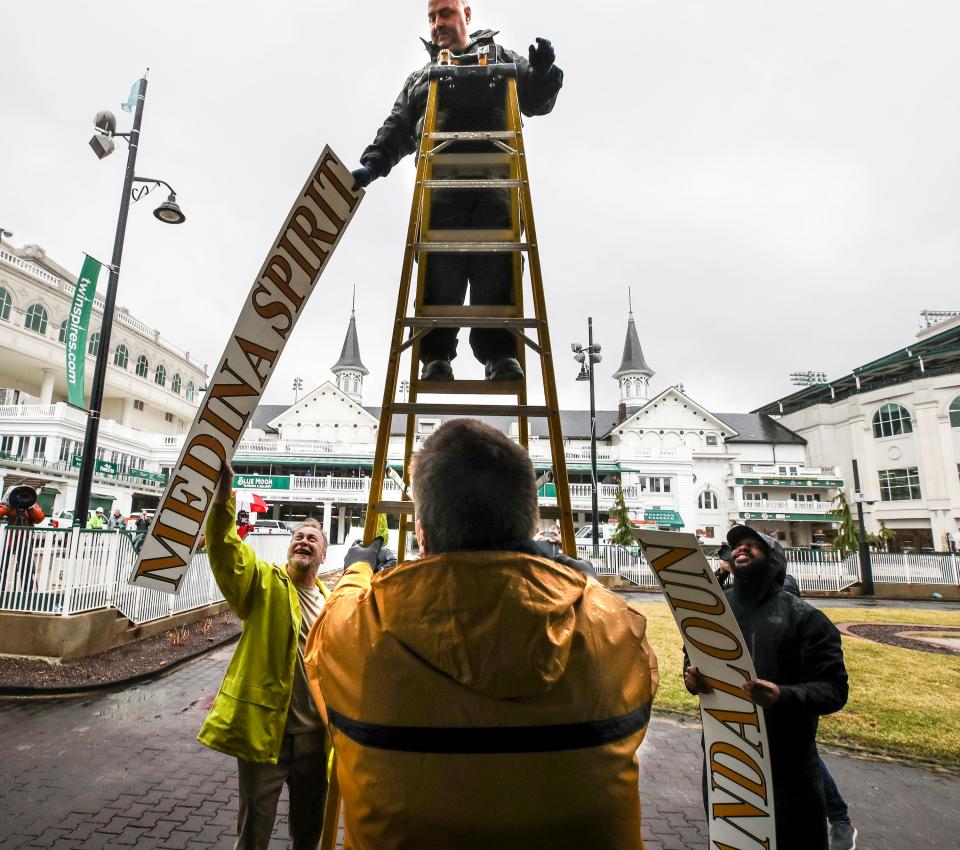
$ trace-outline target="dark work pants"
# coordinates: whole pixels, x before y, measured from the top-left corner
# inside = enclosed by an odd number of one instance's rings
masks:
[[[424,304],[429,305],[445,304],[463,305],[469,283],[471,305],[507,305],[513,303],[513,255],[509,253],[466,253],[448,254],[421,255],[420,262],[427,262],[424,286]],[[509,197],[505,190],[437,190],[432,194],[430,230],[457,229],[505,229],[511,226]],[[471,329],[470,344],[476,359],[482,362],[516,356],[516,338],[505,330]],[[458,328],[443,328],[429,332],[421,339],[420,360],[425,363],[439,359],[452,359],[456,356]]]
[[[277,806],[283,785],[287,784],[289,792],[289,806],[288,825],[293,850],[316,850],[321,836],[327,785],[324,746],[325,732],[319,732],[296,735],[286,735],[283,740],[277,765],[248,762],[238,758],[239,789],[240,793],[236,850],[267,850],[275,822]]]
[[[830,823],[841,822],[851,823],[847,805],[821,756],[819,761],[820,774],[824,792],[827,817]]]

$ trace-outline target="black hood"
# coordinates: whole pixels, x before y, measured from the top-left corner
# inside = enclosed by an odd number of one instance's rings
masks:
[[[787,570],[787,561],[785,553],[780,543],[773,537],[748,526],[742,525],[736,525],[729,530],[727,536],[727,542],[734,549],[746,537],[753,537],[762,541],[767,550],[769,563],[774,570],[774,576],[778,584],[783,585]]]
[[[490,45],[499,31],[484,29],[470,34],[470,40],[464,48],[452,52],[456,55],[472,52],[477,46]],[[437,61],[440,49],[434,42],[421,38],[421,41],[433,61]]]

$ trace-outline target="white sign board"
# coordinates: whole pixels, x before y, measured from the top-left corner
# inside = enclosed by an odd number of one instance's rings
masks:
[[[245,301],[218,368],[213,375],[143,545],[130,582],[135,585],[175,593],[187,569],[203,527],[223,464],[231,460],[283,349],[315,285],[360,202],[364,192],[352,193],[352,176],[327,146],[297,197]]]
[[[646,559],[662,587],[684,641],[690,661],[711,684],[714,692],[699,695],[707,773],[710,850],[775,850],[776,846],[772,773],[764,714],[742,692],[741,685],[757,676],[741,632],[725,596],[694,535],[672,532],[633,530],[643,549]]]

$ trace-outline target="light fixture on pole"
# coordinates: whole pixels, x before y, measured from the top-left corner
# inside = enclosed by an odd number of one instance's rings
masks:
[[[176,204],[173,188],[163,181],[135,176],[136,158],[140,143],[140,131],[148,79],[144,76],[135,84],[124,110],[135,112],[130,133],[117,133],[116,117],[109,111],[98,112],[93,123],[97,131],[89,144],[99,159],[104,159],[115,150],[113,138],[120,137],[128,141],[128,154],[106,294],[104,300],[99,349],[95,363],[89,410],[78,480],[73,519],[74,525],[86,525],[97,450],[97,445],[107,366],[111,348],[110,342],[129,205],[138,200],[160,185],[166,186],[170,193],[168,200],[155,211],[155,216],[164,223],[179,224],[186,219]],[[134,183],[150,184],[135,190]]]
[[[299,377],[294,377],[292,388],[294,392],[295,396],[294,403],[296,404],[298,400],[298,395],[303,389],[303,379]]]
[[[592,317],[588,317],[588,345],[585,347],[577,343],[570,344],[575,360],[582,365],[576,380],[589,382],[590,409],[591,481],[593,557],[599,557],[599,527],[596,428],[594,365],[602,360],[601,346],[593,341]]]
[[[827,383],[827,378],[826,373],[819,371],[803,371],[799,372],[790,373],[791,382],[796,386],[807,387]]]

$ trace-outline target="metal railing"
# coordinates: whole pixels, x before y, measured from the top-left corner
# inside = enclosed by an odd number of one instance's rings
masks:
[[[16,528],[0,525],[0,611],[68,616],[72,614],[112,607],[136,623],[144,623],[222,601],[223,597],[213,578],[206,551],[195,554],[177,595],[128,585],[135,558],[131,534],[125,531],[99,531],[82,529]],[[290,535],[250,535],[246,541],[261,559],[274,563],[285,561]]]
[[[859,554],[852,553],[844,557],[832,549],[787,549],[787,572],[796,578],[802,592],[839,592],[860,582]],[[874,582],[882,583],[907,584],[960,585],[960,556],[945,553],[871,553]],[[611,544],[600,544],[596,558],[590,541],[578,543],[578,556],[592,561],[598,574],[619,576],[632,584],[645,589],[658,589],[659,585],[639,547],[627,547]],[[719,565],[715,559],[708,559],[714,569]]]

